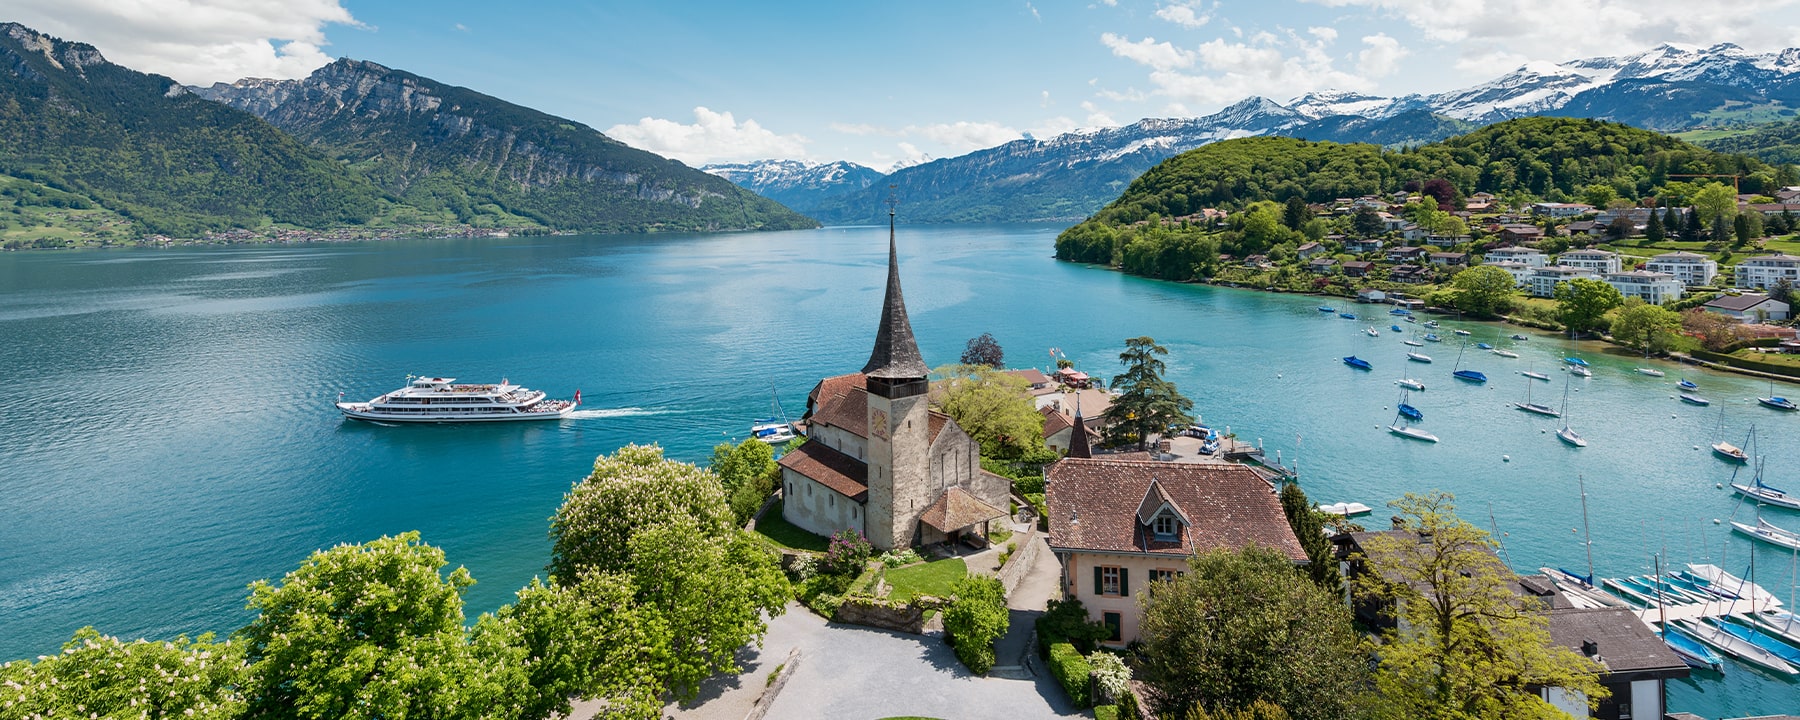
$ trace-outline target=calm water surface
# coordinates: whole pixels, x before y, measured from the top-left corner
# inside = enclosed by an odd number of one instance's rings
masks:
[[[885,228],[832,228],[775,234],[407,241],[381,244],[0,254],[0,626],[0,659],[49,653],[83,624],[133,638],[231,630],[245,621],[246,583],[280,576],[315,549],[416,529],[481,581],[468,592],[470,615],[505,604],[547,561],[547,518],[595,457],[629,442],[659,442],[675,457],[702,462],[712,444],[743,435],[751,419],[769,414],[771,385],[796,415],[816,378],[856,370],[866,359],[882,294]],[[1169,372],[1207,420],[1282,452],[1315,500],[1381,504],[1410,489],[1454,491],[1464,517],[1502,532],[1512,566],[1585,568],[1577,475],[1586,476],[1596,567],[1602,576],[1644,572],[1658,550],[1679,562],[1711,561],[1745,574],[1752,547],[1713,522],[1755,513],[1715,486],[1733,473],[1703,449],[1719,436],[1740,442],[1751,422],[1759,427],[1772,485],[1799,485],[1796,418],[1755,406],[1767,383],[1669,366],[1664,380],[1631,373],[1642,362],[1534,332],[1527,343],[1503,339],[1514,330],[1446,322],[1431,366],[1406,363],[1398,334],[1363,337],[1365,325],[1315,311],[1318,299],[1149,281],[1050,260],[1053,226],[903,227],[900,250],[909,310],[928,363],[954,362],[967,338],[993,331],[1014,366],[1046,364],[1053,345],[1091,372],[1112,375],[1124,337],[1151,335],[1170,348]],[[585,409],[566,422],[469,426],[385,427],[342,421],[330,404],[340,392],[361,400],[402,385],[408,373],[520,382],[564,398],[581,389]],[[1712,717],[1800,710],[1800,686],[1732,663],[1727,672],[1671,685],[1671,707]],[[1572,385],[1571,422],[1592,444],[1576,451],[1555,441],[1555,423],[1507,407],[1527,392],[1522,368],[1551,373],[1532,399],[1559,405],[1564,377],[1557,360],[1573,352],[1591,360],[1596,377]],[[1413,399],[1443,443],[1429,446],[1385,435],[1402,369],[1430,387]],[[1484,387],[1452,381],[1456,326],[1523,355],[1515,360],[1472,351],[1462,362],[1494,379]],[[1793,582],[1791,554],[1758,549],[1758,579],[1785,597]],[[1673,383],[1684,375],[1699,382],[1710,410],[1677,403]],[[1375,363],[1374,372],[1354,372],[1337,361],[1353,352]],[[1775,522],[1800,529],[1800,513],[1771,509]]]

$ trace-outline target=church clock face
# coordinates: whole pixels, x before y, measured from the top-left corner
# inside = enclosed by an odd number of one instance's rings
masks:
[[[885,440],[889,438],[888,423],[888,415],[886,411],[881,409],[874,409],[870,411],[869,420],[869,431],[875,437]]]

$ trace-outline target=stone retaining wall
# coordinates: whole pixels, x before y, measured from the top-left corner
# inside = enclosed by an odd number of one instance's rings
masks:
[[[833,622],[861,625],[920,635],[923,631],[925,608],[918,604],[894,604],[868,598],[848,597],[840,604],[832,618]]]
[[[1029,531],[1015,534],[1008,542],[1018,542],[1017,548],[1004,566],[1000,568],[998,575],[1002,582],[1006,592],[1009,596],[1030,570],[1044,545],[1039,539],[1039,535],[1034,528]]]

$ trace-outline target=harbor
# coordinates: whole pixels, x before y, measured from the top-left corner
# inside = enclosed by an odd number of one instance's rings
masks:
[[[879,305],[886,228],[837,228],[750,236],[564,237],[499,244],[457,240],[296,248],[198,248],[1,255],[0,330],[21,341],[0,348],[0,360],[30,382],[0,401],[0,501],[14,513],[0,532],[0,655],[17,658],[52,652],[85,623],[122,636],[172,637],[241,625],[244,584],[281,573],[314,549],[417,528],[481,581],[466,592],[470,616],[499,607],[543,568],[544,521],[595,456],[631,442],[659,442],[671,458],[704,463],[715,443],[747,438],[751,421],[771,416],[771,381],[789,416],[802,414],[808,389],[828,370],[863,363],[867,351],[841,339],[867,332],[869,308]],[[1434,316],[1433,365],[1406,360],[1408,333],[1362,334],[1367,325],[1390,326],[1385,310],[1357,322],[1318,312],[1319,298],[1147,280],[1051,260],[1044,251],[1060,226],[931,226],[913,230],[932,252],[906,257],[913,324],[926,357],[955,359],[969,338],[992,331],[1013,367],[1036,364],[1054,344],[1089,375],[1111,379],[1124,338],[1147,334],[1169,348],[1168,372],[1208,424],[1291,471],[1318,503],[1360,502],[1372,511],[1355,522],[1385,526],[1389,501],[1408,491],[1449,490],[1470,520],[1496,531],[1514,570],[1587,567],[1577,476],[1586,476],[1594,571],[1603,578],[1652,575],[1652,555],[1745,573],[1754,551],[1760,584],[1787,603],[1791,551],[1734,534],[1727,521],[1756,522],[1729,485],[1752,477],[1709,449],[1720,439],[1738,446],[1755,422],[1768,485],[1800,486],[1800,415],[1759,406],[1769,382],[1651,359],[1668,377],[1640,375],[1641,357],[1534,331]],[[583,404],[565,421],[382,427],[344,421],[332,402],[391,392],[407,373],[454,371],[468,378],[509,378]],[[1670,707],[1710,717],[1755,715],[1800,705],[1800,686],[1766,674],[1727,670],[1670,683]],[[1568,421],[1590,444],[1573,448],[1555,438],[1562,420],[1521,412],[1526,371],[1543,373],[1531,401],[1559,407],[1570,356],[1590,362],[1591,377],[1570,377]],[[1404,376],[1423,383],[1410,397],[1438,444],[1390,435]],[[1451,377],[1460,342],[1472,343],[1461,364],[1491,378],[1478,386]],[[1709,408],[1679,402],[1681,377],[1696,383]],[[1765,519],[1800,529],[1800,511],[1764,507]],[[1352,352],[1373,363],[1368,373],[1342,366]],[[156,332],[172,339],[162,348],[132,342]],[[993,292],[1006,286],[1056,288],[1049,293]],[[84,432],[12,432],[74,424]],[[1481,341],[1522,357],[1476,352]],[[243,402],[244,387],[262,388],[254,407]]]

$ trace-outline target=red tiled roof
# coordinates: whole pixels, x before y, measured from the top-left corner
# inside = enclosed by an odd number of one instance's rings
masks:
[[[808,395],[807,418],[817,412],[821,404],[821,400],[844,395],[853,390],[866,390],[866,376],[860,372],[822,379]]]
[[[1043,437],[1048,438],[1066,429],[1073,427],[1073,419],[1069,416],[1048,405],[1039,409],[1040,414],[1044,416],[1043,425]]]
[[[778,462],[781,466],[822,484],[856,502],[865,502],[867,497],[867,467],[865,463],[817,441],[811,441],[803,444],[798,448],[783,455]]]
[[[824,398],[815,409],[812,416],[813,425],[828,425],[839,428],[859,437],[867,438],[868,409],[867,391],[861,388],[853,388],[842,394]]]
[[[1007,513],[983,502],[958,486],[952,486],[939,496],[920,516],[919,521],[942,532],[951,532],[988,520],[1005,517]]]
[[[1253,543],[1279,551],[1300,562],[1307,558],[1289,526],[1271,486],[1244,465],[1196,464],[1065,458],[1052,465],[1046,474],[1050,546],[1060,549],[1185,555],[1215,549],[1240,549]],[[1178,543],[1154,543],[1136,515],[1154,481],[1179,512],[1191,521]]]
[[[1013,375],[1021,378],[1033,385],[1041,385],[1050,382],[1049,378],[1040,371],[1035,368],[1022,369],[1006,371],[1006,374]]]
[[[934,443],[942,429],[952,422],[952,418],[946,414],[935,410],[929,412],[928,419],[928,443]]]

